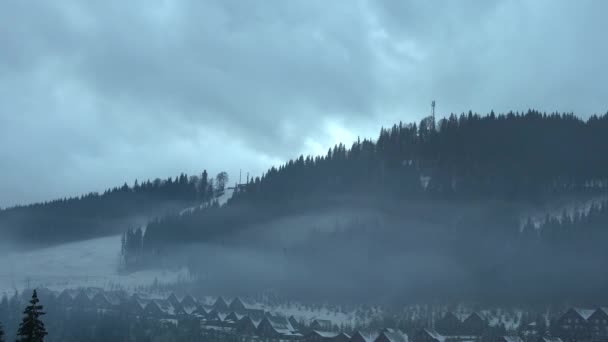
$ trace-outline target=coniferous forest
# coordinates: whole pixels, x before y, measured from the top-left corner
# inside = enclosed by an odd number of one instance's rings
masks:
[[[348,148],[343,143],[333,147],[323,156],[301,156],[239,186],[227,205],[211,206],[179,215],[169,215],[149,221],[145,234],[130,234],[132,253],[141,256],[130,266],[136,268],[159,262],[189,263],[191,268],[206,274],[217,262],[199,255],[209,244],[227,246],[258,244],[279,250],[278,257],[292,267],[306,269],[306,278],[291,275],[289,284],[315,277],[326,279],[323,289],[331,288],[327,283],[342,283],[345,274],[355,274],[357,269],[373,270],[360,279],[355,275],[350,281],[361,282],[381,276],[389,264],[400,272],[390,272],[394,284],[388,288],[406,297],[443,294],[447,297],[493,300],[607,296],[602,290],[608,283],[601,266],[608,262],[605,246],[608,222],[606,195],[608,177],[608,114],[584,120],[572,114],[548,114],[530,110],[525,113],[452,115],[436,123],[429,117],[416,124],[400,123],[382,130],[377,140],[359,139]],[[531,212],[545,210],[547,202],[596,199],[590,210],[577,208],[571,213],[552,213],[532,223]],[[279,238],[283,233],[292,236],[294,231],[313,232],[298,240]],[[343,290],[333,295],[358,296],[360,289],[353,288],[352,293]],[[333,213],[340,217],[322,221],[310,217],[325,217]],[[549,291],[543,284],[548,282],[562,284]],[[404,286],[409,277],[415,277],[418,285]]]
[[[79,240],[118,233],[130,228],[144,224],[151,218],[173,212],[193,204],[209,201],[214,191],[205,170],[200,177],[183,174],[173,178],[149,180],[140,183],[136,180],[132,186],[126,184],[106,190],[102,193],[91,193],[77,197],[60,199],[47,202],[13,207],[0,210],[0,231],[6,239],[35,246]]]

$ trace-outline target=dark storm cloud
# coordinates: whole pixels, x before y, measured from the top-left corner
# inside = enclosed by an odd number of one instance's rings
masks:
[[[226,168],[234,178],[239,168],[259,174],[270,165],[301,153],[319,153],[340,139],[347,143],[357,135],[375,136],[378,128],[398,120],[418,120],[427,112],[430,99],[438,99],[440,112],[520,110],[534,107],[544,110],[575,111],[585,115],[606,110],[604,98],[608,49],[603,42],[603,14],[608,9],[604,2],[506,1],[431,2],[425,1],[263,1],[84,1],[4,1],[0,15],[0,76],[0,206],[95,190],[136,178],[165,177],[183,171],[192,173],[208,167],[213,173]]]

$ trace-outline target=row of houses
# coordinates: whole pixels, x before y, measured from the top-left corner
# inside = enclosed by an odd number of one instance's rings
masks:
[[[608,308],[602,307],[592,309],[570,308],[557,317],[550,333],[553,337],[544,336],[548,332],[542,332],[535,330],[536,322],[534,322],[522,329],[524,337],[530,336],[534,339],[538,338],[552,340],[559,339],[564,342],[587,341],[608,342]],[[452,337],[469,336],[481,336],[489,327],[491,318],[486,313],[474,312],[467,315],[459,315],[452,312],[447,312],[444,316],[435,323],[436,333],[448,340]],[[508,342],[518,342],[516,341],[505,341]],[[533,336],[540,334],[541,336]]]
[[[154,319],[171,320],[177,323],[181,320],[187,320],[200,326],[202,333],[229,336],[238,341],[245,337],[250,340],[297,340],[315,342],[420,342],[456,342],[479,341],[490,326],[491,317],[482,312],[475,312],[465,315],[448,312],[431,327],[413,332],[411,338],[402,331],[386,329],[376,332],[355,332],[350,336],[343,332],[333,331],[335,326],[330,320],[314,319],[309,322],[301,322],[292,316],[288,317],[268,312],[262,306],[237,297],[228,302],[220,296],[212,303],[201,303],[191,296],[179,298],[174,293],[166,298],[147,298],[134,294],[129,296],[125,292],[90,289],[66,290],[49,300],[69,310],[84,310],[113,311],[123,314]],[[571,308],[555,319],[555,328],[551,332],[552,338],[545,334],[526,336],[522,335],[526,341],[561,342],[587,341],[600,342],[608,342],[608,308],[589,309]],[[522,342],[520,336],[503,336],[499,342]]]

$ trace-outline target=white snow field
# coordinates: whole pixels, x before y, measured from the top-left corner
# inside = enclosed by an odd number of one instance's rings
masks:
[[[27,288],[38,287],[45,287],[55,290],[80,287],[121,288],[127,290],[133,290],[138,287],[150,285],[156,281],[160,284],[172,283],[186,280],[190,277],[185,269],[177,271],[155,270],[149,270],[126,274],[119,273],[121,241],[121,235],[116,235],[71,243],[25,252],[12,252],[0,256],[0,295]]]

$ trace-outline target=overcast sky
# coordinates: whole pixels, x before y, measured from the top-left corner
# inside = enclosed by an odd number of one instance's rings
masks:
[[[439,116],[471,109],[477,112],[523,110],[531,107],[546,111],[573,111],[582,116],[608,111],[608,52],[606,20],[608,1],[434,1],[218,0],[40,1],[4,0],[0,5],[0,207],[99,190],[139,179],[174,176],[181,172],[198,173],[205,168],[214,174],[225,169],[235,181],[240,169],[255,174],[298,154],[319,154],[338,141],[349,144],[357,137],[376,137],[380,127],[399,121],[419,120],[430,112],[430,100],[437,99]]]

